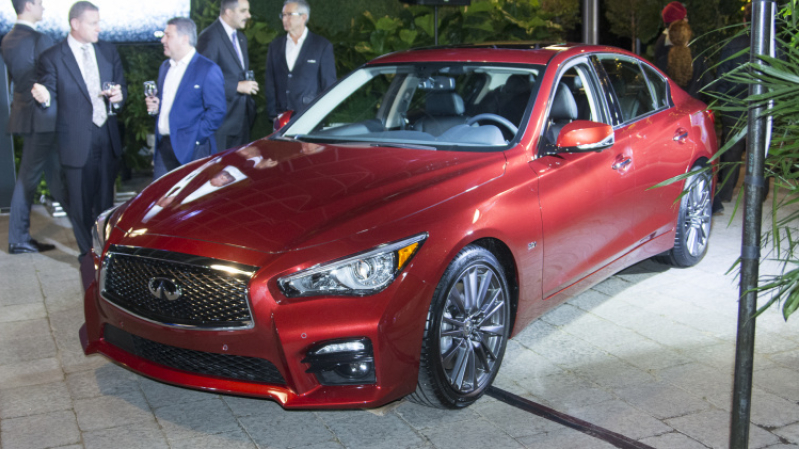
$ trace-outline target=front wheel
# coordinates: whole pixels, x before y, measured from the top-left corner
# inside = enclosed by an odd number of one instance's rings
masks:
[[[509,290],[502,267],[494,255],[484,248],[472,244],[463,249],[450,264],[435,291],[428,314],[422,348],[417,389],[408,399],[429,406],[444,408],[461,408],[472,404],[483,395],[498,373],[506,346],[510,330],[510,302]]]
[[[686,179],[685,192],[681,199],[674,246],[670,251],[657,258],[661,262],[678,267],[690,267],[699,263],[706,253],[711,229],[712,201],[712,183],[711,172],[705,169],[700,164],[692,168],[690,176]]]

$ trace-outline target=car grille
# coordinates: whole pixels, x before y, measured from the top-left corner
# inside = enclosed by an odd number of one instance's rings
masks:
[[[275,366],[267,360],[251,357],[204,352],[174,347],[149,340],[129,333],[110,325],[104,325],[104,340],[108,343],[141,358],[172,368],[201,374],[246,381],[285,385],[285,381]]]
[[[111,303],[139,317],[166,325],[192,327],[202,329],[247,328],[252,326],[252,317],[248,300],[248,283],[256,268],[218,260],[162,251],[117,246],[111,248],[105,259],[101,281],[102,296]],[[166,282],[171,290],[172,296],[163,294],[163,290],[158,290],[159,283]],[[179,289],[179,293],[174,295],[175,288]]]

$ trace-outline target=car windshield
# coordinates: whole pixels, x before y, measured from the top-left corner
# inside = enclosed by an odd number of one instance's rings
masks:
[[[418,63],[398,65],[383,65],[360,68],[341,81],[292,122],[279,137],[327,143],[365,143],[381,146],[405,146],[417,148],[482,151],[493,151],[505,148],[524,132],[523,117],[537,91],[539,74],[543,72],[543,67],[535,65],[489,65],[469,63]]]

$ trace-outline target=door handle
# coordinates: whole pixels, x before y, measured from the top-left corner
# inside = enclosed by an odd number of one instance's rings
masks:
[[[688,137],[689,134],[688,131],[682,128],[680,128],[675,131],[674,137],[673,135],[673,140],[680,143],[685,143],[685,141]]]
[[[619,161],[612,165],[612,169],[617,170],[621,169],[625,167],[632,162],[631,158],[626,158],[626,159]]]

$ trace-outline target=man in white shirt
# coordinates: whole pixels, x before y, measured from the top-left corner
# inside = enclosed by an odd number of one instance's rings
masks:
[[[280,17],[287,35],[278,37],[270,43],[267,55],[265,91],[267,112],[270,119],[275,120],[278,114],[290,110],[300,114],[314,99],[336,81],[336,71],[332,44],[328,40],[309,31],[307,25],[310,14],[310,7],[306,0],[287,0],[284,4]]]
[[[191,19],[179,17],[169,20],[161,41],[164,47],[164,54],[170,58],[162,63],[158,77],[159,97],[146,97],[147,112],[158,114],[156,129],[156,151],[154,155],[154,179],[158,179],[168,172],[188,162],[206,157],[217,152],[215,132],[223,121],[226,111],[223,74],[218,65],[195,51],[197,39],[196,26]]]

